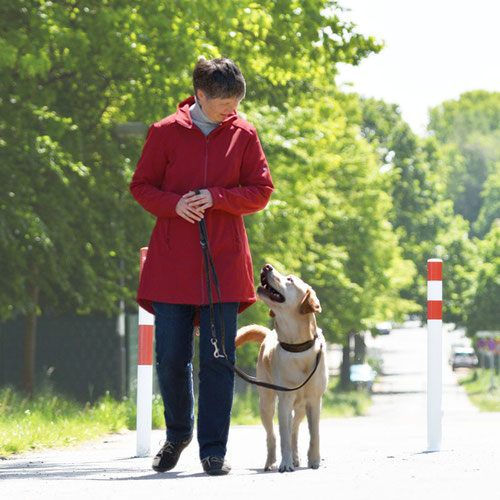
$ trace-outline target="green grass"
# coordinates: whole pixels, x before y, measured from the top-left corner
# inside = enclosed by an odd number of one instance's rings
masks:
[[[136,403],[131,400],[118,401],[107,395],[94,404],[83,405],[65,397],[47,391],[30,400],[9,388],[0,389],[0,456],[44,448],[73,445],[79,442],[98,438],[109,433],[135,428]],[[163,420],[163,412],[160,398],[156,397],[153,404],[153,426],[159,426]]]
[[[322,418],[334,418],[359,416],[363,415],[371,404],[371,398],[367,391],[358,391],[354,390],[345,392],[339,391],[338,386],[339,381],[338,377],[330,377],[329,385],[327,390],[322,399]],[[256,425],[261,423],[258,408],[258,395],[256,390],[251,390],[250,385],[245,394],[236,394],[233,405],[233,411],[231,423],[234,425]]]
[[[468,374],[467,376],[459,380],[459,382],[465,389],[472,403],[482,411],[485,412],[500,412],[500,375],[495,375],[493,379],[493,390],[491,390],[491,370],[477,369]]]
[[[235,393],[233,401],[231,420],[231,425],[257,425],[261,423],[260,419],[258,405],[258,392],[249,385],[245,393]]]
[[[92,405],[79,403],[47,390],[31,400],[9,388],[0,389],[0,456],[14,454],[38,449],[73,445],[80,442],[99,438],[108,433],[118,432],[128,429],[135,429],[136,419],[136,409],[135,398],[118,401],[107,395]],[[323,396],[322,418],[361,416],[370,404],[370,396],[364,391],[341,392],[337,390],[338,378],[331,378],[328,390]],[[257,391],[249,389],[243,394],[235,394],[231,424],[236,425],[260,425]],[[153,428],[164,428],[163,407],[160,396],[155,396],[153,402]]]
[[[329,385],[327,390],[323,397],[322,404],[322,418],[336,418],[360,416],[364,415],[372,403],[370,395],[367,390],[362,390],[340,391],[338,387],[339,381],[339,377],[330,377]]]

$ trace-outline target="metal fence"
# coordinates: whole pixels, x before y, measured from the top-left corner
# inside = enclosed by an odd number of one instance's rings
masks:
[[[117,318],[95,314],[91,315],[41,316],[37,319],[35,368],[36,388],[41,390],[44,386],[83,402],[93,402],[108,392],[115,398],[126,396],[135,397],[137,373],[138,314],[126,314],[125,325],[125,338],[120,337]],[[11,386],[22,389],[23,368],[24,317],[0,323],[0,387]],[[194,364],[194,387],[196,394],[198,387],[198,342],[195,343],[196,353]],[[246,392],[249,386],[237,376],[235,382],[237,392]],[[155,368],[153,374],[153,393],[159,394]],[[251,375],[255,374],[254,362],[251,366],[239,366]]]
[[[135,350],[129,347],[128,334],[124,340],[117,332],[117,319],[99,315],[69,315],[67,316],[40,316],[37,321],[35,367],[36,385],[37,389],[47,386],[60,393],[66,394],[80,401],[94,401],[108,391],[115,397],[120,397],[128,393],[130,386],[128,353]],[[24,317],[0,324],[0,386],[10,385],[21,389],[23,375]],[[133,318],[126,324],[133,325]]]

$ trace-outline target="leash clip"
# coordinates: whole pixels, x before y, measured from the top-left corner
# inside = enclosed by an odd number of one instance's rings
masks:
[[[220,358],[224,357],[220,352],[218,347],[217,340],[216,338],[213,338],[212,337],[211,342],[214,347],[214,358]]]

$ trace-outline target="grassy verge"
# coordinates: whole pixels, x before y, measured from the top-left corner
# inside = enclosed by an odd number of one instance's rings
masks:
[[[482,411],[489,412],[500,412],[500,376],[496,374],[493,378],[493,390],[492,386],[491,370],[480,369],[476,369],[463,378],[458,381],[465,389],[472,403]]]
[[[371,404],[371,399],[367,391],[351,391],[345,392],[339,391],[338,386],[339,381],[338,377],[330,377],[329,385],[327,390],[323,397],[322,404],[322,418],[334,418],[359,416],[363,415]],[[261,424],[258,407],[258,396],[257,391],[249,386],[245,394],[236,394],[233,405],[232,420],[232,425],[256,425]]]
[[[96,403],[83,405],[64,397],[47,392],[31,400],[26,398],[9,388],[0,389],[0,456],[14,454],[43,448],[74,445],[79,442],[98,438],[107,433],[121,431],[127,429],[135,429],[136,407],[134,399],[118,401],[108,395],[102,398]],[[322,417],[326,418],[362,415],[370,404],[370,397],[365,391],[341,392],[337,390],[337,379],[332,377],[328,390],[323,399]],[[258,393],[250,389],[244,394],[236,394],[233,407],[232,425],[260,425],[258,409]],[[164,428],[162,399],[156,395],[153,402],[153,428]]]
[[[32,399],[28,399],[9,388],[0,389],[0,455],[6,455],[44,448],[72,445],[82,441],[94,439],[111,432],[118,432],[125,429],[135,428],[135,403],[130,400],[118,401],[106,395],[93,405],[88,404],[83,405],[67,398],[47,392]],[[153,409],[153,425],[159,426],[163,419],[160,398],[155,398]]]
[[[339,377],[330,377],[329,386],[323,398],[322,405],[322,418],[336,418],[360,416],[364,415],[372,403],[370,395],[367,390],[353,390],[345,392],[338,389]]]

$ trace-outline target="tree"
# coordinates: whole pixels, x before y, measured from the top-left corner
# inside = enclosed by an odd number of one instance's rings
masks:
[[[250,113],[250,120],[261,123],[261,139],[276,182],[276,189],[268,208],[247,218],[246,224],[257,274],[262,264],[269,262],[283,272],[298,274],[316,290],[323,309],[317,320],[329,341],[348,345],[349,334],[369,328],[382,319],[401,319],[411,308],[409,302],[400,297],[400,291],[413,278],[414,270],[412,263],[404,260],[393,229],[388,219],[392,207],[390,198],[385,191],[387,180],[379,168],[378,158],[373,149],[360,135],[358,123],[354,115],[358,109],[357,97],[340,95],[333,87],[313,99],[303,101],[301,107],[285,106],[285,110],[266,107]],[[267,309],[261,304],[244,313],[242,321],[246,323],[268,321]]]
[[[500,92],[478,91],[463,93],[458,100],[451,100],[443,103],[430,111],[429,130],[443,146],[444,160],[440,173],[444,177],[447,191],[447,197],[453,200],[455,212],[461,215],[471,223],[475,222],[481,210],[482,203],[481,192],[488,176],[495,171],[500,153]]]
[[[117,180],[125,181],[124,172],[117,168],[114,172],[109,166],[116,166],[117,145],[110,141],[110,129],[101,122],[108,103],[107,93],[117,67],[109,68],[109,77],[100,72],[106,63],[105,52],[121,65],[125,58],[120,46],[102,44],[96,37],[96,25],[102,24],[109,16],[90,15],[88,7],[80,11],[75,3],[56,3],[17,0],[1,6],[2,54],[0,58],[1,120],[2,139],[0,144],[2,187],[0,228],[2,235],[3,275],[9,278],[0,289],[0,314],[2,318],[21,313],[27,315],[25,339],[25,387],[32,394],[33,386],[36,316],[43,307],[58,310],[70,309],[80,311],[98,310],[113,311],[122,292],[118,277],[121,269],[112,246],[125,246],[125,236],[117,229],[120,210],[116,188]],[[121,19],[118,13],[112,20]]]
[[[467,321],[466,323],[468,335],[472,336],[478,331],[483,330],[498,331],[500,322],[500,226],[497,222],[491,229],[484,239],[478,243],[479,255],[481,265],[478,266],[473,285],[473,291],[467,305]]]
[[[469,225],[459,216],[453,215],[453,204],[448,198],[440,176],[443,166],[443,151],[436,138],[422,139],[415,135],[402,118],[397,106],[370,99],[362,100],[362,134],[377,149],[382,167],[387,173],[389,182],[388,191],[394,201],[390,219],[398,235],[403,257],[414,263],[418,271],[409,285],[402,292],[402,296],[420,306],[420,315],[424,314],[426,303],[426,261],[430,258],[442,258],[444,263],[446,290],[444,301],[444,319],[463,324],[463,294],[470,286],[474,257],[474,245],[468,238]]]
[[[481,239],[491,230],[494,223],[500,219],[500,162],[497,162],[495,171],[490,174],[484,185],[484,188],[481,194],[482,200],[481,210],[477,219],[474,224],[475,234]]]
[[[471,240],[456,238],[454,245],[450,245],[446,252],[456,263],[452,270],[451,282],[454,286],[449,294],[449,310],[453,321],[464,324],[472,331],[480,324],[491,322],[493,317],[488,311],[492,306],[496,308],[495,299],[489,298],[487,294],[494,290],[494,281],[491,280],[490,273],[493,264],[486,259],[495,257],[487,249],[495,235],[494,222],[500,215],[499,202],[498,175],[500,148],[500,92],[473,91],[462,94],[458,100],[447,101],[430,111],[429,129],[438,142],[440,161],[436,166],[446,185],[446,197],[452,200],[455,213],[461,215],[470,223],[471,233],[482,238],[487,238],[490,243],[483,243],[477,239]],[[449,240],[452,231],[443,237]]]
[[[275,176],[277,188],[267,209],[246,220],[255,262],[259,262],[258,269],[264,262],[269,262],[287,272],[298,274],[315,288],[324,307],[321,322],[330,341],[343,341],[345,333],[351,330],[359,331],[372,325],[383,317],[399,317],[402,311],[407,312],[407,304],[399,298],[398,292],[407,279],[411,279],[413,269],[410,263],[403,262],[392,228],[387,219],[391,206],[390,198],[383,191],[385,180],[378,170],[377,158],[367,143],[357,138],[358,129],[355,123],[350,123],[339,94],[331,97],[326,91],[319,101],[306,101],[302,108],[290,108],[286,115],[277,109],[259,110],[259,122],[270,120],[274,128],[263,127],[262,141]],[[322,119],[314,122],[315,115]]]
[[[343,23],[337,15],[341,10],[335,2],[312,0],[293,2],[222,0],[216,12],[209,1],[139,0],[131,7],[127,0],[89,0],[83,5],[76,1],[14,0],[0,5],[0,125],[1,185],[0,219],[1,249],[8,265],[0,289],[0,319],[16,314],[29,314],[26,352],[34,353],[35,314],[42,310],[115,311],[119,297],[131,304],[135,293],[138,271],[137,249],[146,243],[154,220],[138,208],[127,192],[128,183],[141,147],[137,139],[118,140],[114,133],[116,122],[139,121],[150,123],[173,111],[177,102],[191,92],[191,68],[197,56],[233,56],[245,72],[249,85],[249,97],[256,107],[271,103],[283,107],[286,102],[300,103],[303,96],[311,96],[318,85],[330,81],[338,61],[355,64],[380,47],[374,40],[356,33],[353,25]],[[26,379],[32,379],[32,354],[27,355]]]

